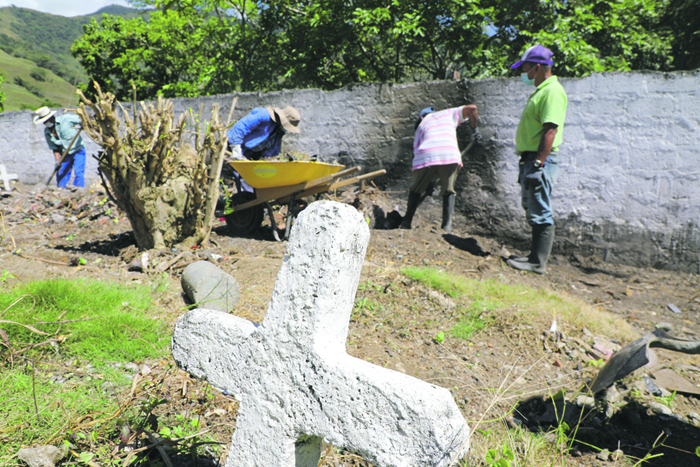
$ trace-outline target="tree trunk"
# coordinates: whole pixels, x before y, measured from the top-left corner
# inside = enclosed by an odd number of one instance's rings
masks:
[[[214,105],[209,123],[201,122],[199,128],[190,111],[186,112],[175,122],[172,102],[159,97],[157,105],[141,103],[141,108],[133,121],[110,92],[103,94],[96,84],[100,101],[93,103],[78,91],[81,101],[78,111],[85,131],[103,149],[98,158],[100,174],[105,188],[130,221],[138,247],[142,249],[157,249],[175,246],[186,248],[199,244],[208,239],[218,194],[218,182],[226,144],[225,125],[219,120],[218,105]]]

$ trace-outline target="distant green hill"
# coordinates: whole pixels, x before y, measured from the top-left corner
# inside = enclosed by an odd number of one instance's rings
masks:
[[[0,67],[7,81],[2,86],[2,91],[6,93],[5,111],[20,110],[24,108],[35,108],[42,105],[57,106],[76,105],[77,101],[74,94],[75,83],[87,81],[88,76],[77,60],[70,54],[70,47],[83,31],[82,27],[92,19],[100,20],[103,14],[121,16],[129,19],[140,15],[140,10],[114,5],[103,8],[90,15],[71,17],[64,17],[13,6],[0,8]]]

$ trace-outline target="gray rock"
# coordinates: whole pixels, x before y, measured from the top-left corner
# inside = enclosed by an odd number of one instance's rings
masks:
[[[647,376],[643,378],[647,392],[657,397],[663,397],[669,394],[664,394],[664,390],[657,385],[652,379]]]
[[[234,309],[240,297],[240,287],[236,279],[215,265],[207,261],[198,261],[187,266],[184,271],[181,280],[182,287],[189,299],[199,307],[212,310],[228,312]]]
[[[696,426],[700,426],[700,415],[699,415],[695,412],[689,412],[688,414],[688,418],[693,425]]]
[[[54,223],[61,223],[65,221],[65,216],[62,215],[58,213],[54,213],[49,217],[51,217],[51,221]]]
[[[623,399],[623,395],[618,391],[614,385],[607,389],[605,395],[605,399],[607,403],[612,405],[619,404]]]
[[[653,412],[658,415],[666,415],[670,416],[673,415],[673,411],[667,406],[663,404],[656,402],[651,402],[650,407]]]
[[[606,449],[601,450],[596,456],[597,459],[604,461],[608,461],[608,460],[610,456],[610,452]]]
[[[591,409],[595,407],[595,398],[593,397],[583,395],[579,395],[577,398],[577,405],[580,407],[584,407],[588,409]]]
[[[54,446],[49,445],[47,446],[42,446],[31,448],[26,448],[20,449],[17,453],[17,457],[21,460],[25,462],[31,467],[54,467],[56,462],[60,461],[64,456],[63,452],[58,448]]]

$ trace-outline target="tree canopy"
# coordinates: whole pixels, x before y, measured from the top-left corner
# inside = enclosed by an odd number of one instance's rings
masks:
[[[71,49],[95,81],[121,99],[130,98],[134,85],[140,98],[188,96],[246,91],[312,87],[334,89],[357,81],[406,81],[451,78],[455,72],[469,78],[511,75],[510,67],[527,47],[537,42],[551,48],[555,55],[555,73],[561,76],[582,76],[592,72],[647,69],[667,71],[700,67],[700,7],[696,0],[434,0],[430,2],[411,0],[169,0],[133,0],[135,6],[155,8],[148,21],[138,18],[128,20],[108,15],[83,27],[85,33]]]

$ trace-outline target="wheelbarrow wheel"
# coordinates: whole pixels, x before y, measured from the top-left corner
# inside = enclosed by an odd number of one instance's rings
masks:
[[[250,234],[258,229],[262,222],[264,214],[263,205],[260,204],[240,211],[235,211],[228,215],[224,216],[225,221],[229,230],[232,234],[245,235]],[[256,199],[255,193],[247,192],[240,192],[233,195],[230,201],[230,205],[234,206],[242,204]]]

